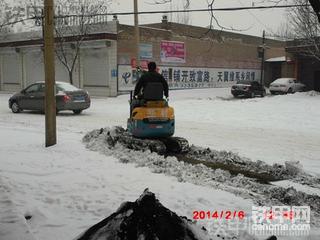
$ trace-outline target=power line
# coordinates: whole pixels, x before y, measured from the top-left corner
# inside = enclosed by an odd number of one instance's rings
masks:
[[[274,33],[270,27],[269,27],[264,23],[254,14],[249,10],[247,10],[248,13],[260,23],[260,25],[261,25],[266,29],[274,34]],[[243,4],[241,0],[238,0],[238,1],[241,5],[242,7],[243,5]]]
[[[161,14],[168,13],[181,13],[196,12],[227,11],[236,11],[249,10],[270,9],[292,8],[299,7],[303,7],[310,6],[307,4],[296,4],[294,5],[288,5],[268,6],[257,6],[245,7],[225,8],[219,8],[207,9],[209,8],[201,9],[192,9],[174,10],[170,10],[150,11],[142,11],[138,12],[139,15],[148,14],[158,14],[163,13]],[[104,16],[110,16],[117,15],[121,16],[122,15],[132,15],[135,13],[133,12],[115,12],[111,13],[92,14],[82,15],[80,16],[83,17]],[[62,15],[56,16],[56,18],[73,17],[78,17],[81,15],[72,14],[70,15]]]

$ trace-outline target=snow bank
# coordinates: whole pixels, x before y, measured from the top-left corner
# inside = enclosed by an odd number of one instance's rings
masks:
[[[312,91],[307,92],[306,95],[309,96],[313,96],[311,97],[316,96],[320,96],[320,92],[312,90]]]

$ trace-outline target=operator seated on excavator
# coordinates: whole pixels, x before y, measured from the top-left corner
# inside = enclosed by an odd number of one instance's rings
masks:
[[[131,112],[135,107],[142,106],[148,101],[156,101],[163,100],[163,94],[168,100],[169,94],[169,90],[168,85],[166,81],[163,76],[156,71],[157,67],[155,62],[149,62],[148,65],[148,72],[144,73],[139,79],[135,87],[134,92],[134,98],[131,103]]]

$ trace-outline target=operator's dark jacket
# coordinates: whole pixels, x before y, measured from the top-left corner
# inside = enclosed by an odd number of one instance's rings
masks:
[[[149,71],[142,75],[135,86],[134,95],[135,96],[139,95],[140,92],[142,88],[145,89],[146,85],[151,82],[158,82],[162,83],[164,92],[164,94],[168,99],[168,85],[166,81],[163,76],[155,71]]]

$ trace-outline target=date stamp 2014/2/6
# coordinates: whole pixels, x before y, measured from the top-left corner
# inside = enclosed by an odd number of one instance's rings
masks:
[[[245,212],[243,211],[237,211],[225,210],[217,211],[219,210],[209,211],[199,211],[195,210],[194,212],[193,210],[193,219],[196,220],[208,220],[212,219],[213,220],[218,219],[231,220],[235,219],[239,219],[241,220],[245,218]]]

